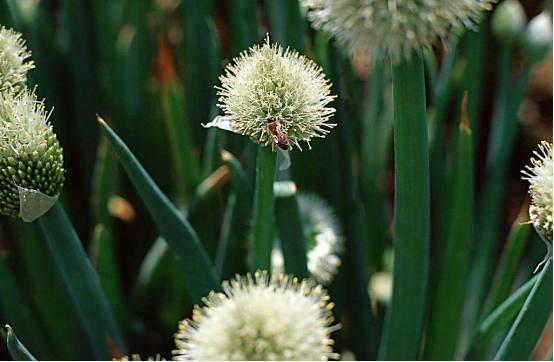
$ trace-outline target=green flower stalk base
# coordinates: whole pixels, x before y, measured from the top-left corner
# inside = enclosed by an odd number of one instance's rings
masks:
[[[420,54],[413,54],[410,61],[393,66],[394,143],[395,171],[395,202],[393,294],[387,315],[386,327],[380,358],[387,360],[414,360],[418,358],[424,316],[427,287],[429,256],[430,201],[429,190],[429,165],[427,127],[425,109],[425,92],[423,59]]]
[[[256,169],[256,179],[253,210],[252,225],[252,232],[250,244],[251,248],[250,253],[250,270],[254,272],[257,270],[270,270],[271,266],[271,255],[274,237],[274,198],[273,185],[276,163],[276,153],[269,147],[260,145],[258,149],[258,155]]]

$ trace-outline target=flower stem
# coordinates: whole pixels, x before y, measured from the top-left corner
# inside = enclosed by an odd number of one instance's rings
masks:
[[[498,351],[494,359],[497,360],[525,360],[529,359],[544,329],[547,320],[552,310],[552,260],[548,260],[546,264],[513,324]]]
[[[459,348],[458,344],[464,293],[472,230],[473,200],[473,144],[469,119],[467,115],[467,104],[468,94],[465,93],[462,103],[462,115],[458,133],[454,177],[452,188],[452,199],[448,230],[444,240],[439,238],[439,243],[443,243],[442,253],[438,253],[434,271],[437,279],[435,286],[431,292],[428,323],[426,329],[426,346],[423,359],[430,360],[450,360],[455,359]]]
[[[283,190],[280,195],[276,191],[276,221],[278,233],[284,257],[285,269],[287,273],[291,273],[298,278],[305,278],[309,277],[307,266],[306,249],[306,243],[296,193],[296,185],[291,182],[281,182]]]
[[[252,235],[250,257],[250,270],[254,272],[259,269],[262,270],[270,270],[271,264],[271,252],[273,244],[274,234],[274,202],[273,185],[276,163],[276,153],[269,147],[259,145],[256,169],[256,180],[253,209],[252,228]]]
[[[430,203],[429,198],[429,167],[428,144],[425,104],[424,68],[421,54],[415,54],[411,59],[393,67],[394,142],[395,166],[395,219],[393,289],[392,300],[387,313],[386,327],[381,352],[381,359],[406,360],[418,359],[424,315],[428,274],[429,252]]]

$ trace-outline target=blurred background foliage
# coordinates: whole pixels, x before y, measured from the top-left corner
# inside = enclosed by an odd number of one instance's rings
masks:
[[[346,246],[338,276],[329,288],[342,329],[335,334],[337,352],[352,351],[357,359],[376,358],[388,294],[385,276],[390,272],[391,227],[393,192],[391,84],[389,64],[367,65],[364,54],[349,55],[325,35],[310,28],[295,0],[0,0],[0,23],[22,32],[37,66],[28,77],[48,106],[56,108],[51,119],[64,150],[67,173],[62,200],[91,259],[123,331],[129,352],[169,357],[178,320],[190,316],[192,304],[173,257],[104,138],[99,135],[96,113],[102,115],[123,139],[163,191],[187,217],[198,234],[223,279],[247,271],[245,252],[252,197],[256,148],[247,138],[200,127],[218,114],[214,86],[228,61],[269,33],[272,41],[297,49],[321,65],[334,84],[337,128],[324,141],[314,142],[312,151],[291,152],[292,168],[280,178],[294,180],[300,190],[319,194],[333,206],[345,231]],[[469,220],[474,239],[464,315],[459,352],[469,349],[476,323],[527,280],[544,254],[544,247],[530,226],[518,223],[526,220],[527,186],[519,176],[537,142],[552,137],[552,56],[534,67],[520,97],[511,98],[504,119],[495,118],[498,96],[514,86],[524,64],[516,48],[510,53],[506,73],[498,72],[501,45],[491,36],[487,18],[479,29],[428,50],[426,60],[431,157],[432,230],[431,287],[438,282],[441,257],[453,217],[450,196],[454,191],[461,100],[468,89],[468,110],[471,121],[475,192],[475,217]],[[0,226],[0,314],[2,322],[9,323],[29,350],[41,359],[75,359],[88,357],[64,286],[34,225],[1,217]],[[522,1],[529,19],[542,11],[540,1]],[[509,259],[506,274],[494,273],[501,256]],[[496,339],[475,353],[481,358],[489,356]],[[543,359],[553,348],[548,344],[534,353]],[[489,286],[498,278],[504,279],[499,291]],[[10,357],[2,344],[0,358]],[[506,332],[507,323],[497,336]]]

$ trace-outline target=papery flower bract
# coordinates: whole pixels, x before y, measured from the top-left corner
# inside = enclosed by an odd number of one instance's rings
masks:
[[[288,49],[284,50],[278,45],[270,45],[268,37],[262,46],[254,46],[234,60],[225,70],[225,74],[220,77],[221,85],[218,89],[219,106],[226,116],[218,118],[223,121],[208,124],[249,136],[254,142],[275,148],[278,142],[279,135],[284,142],[278,147],[285,148],[290,144],[301,149],[300,142],[307,142],[310,147],[310,140],[315,137],[325,137],[336,124],[328,123],[335,110],[327,105],[336,97],[329,94],[331,85],[319,66],[295,51]]]
[[[26,81],[26,75],[27,71],[34,68],[34,62],[27,59],[32,55],[27,49],[21,34],[10,29],[0,26],[0,92],[9,89],[17,91],[22,87]]]
[[[340,225],[334,212],[324,200],[314,195],[300,193],[297,198],[299,210],[306,242],[308,270],[313,278],[318,282],[324,285],[330,284],[341,263],[340,254],[343,249],[343,245],[344,241]],[[284,262],[282,252],[277,246],[272,252],[272,271],[275,273],[280,273],[284,271]]]
[[[531,196],[531,204],[529,208],[529,214],[532,224],[539,235],[547,242],[552,244],[553,236],[553,193],[554,181],[553,154],[552,144],[548,142],[544,141],[539,144],[539,151],[534,151],[536,158],[531,158],[531,166],[526,166],[526,169],[522,171],[524,175],[523,179],[527,180],[530,184],[529,188],[529,192]]]
[[[307,18],[316,29],[322,29],[350,48],[368,52],[370,60],[388,58],[395,62],[409,58],[414,50],[430,46],[438,39],[445,39],[451,31],[459,32],[468,27],[472,27],[479,18],[482,11],[492,9],[491,3],[495,0],[456,0],[452,1],[438,0],[300,0],[301,4],[308,9]]]
[[[8,92],[0,93],[0,213],[5,215],[14,217],[21,216],[24,221],[31,221],[40,216],[52,206],[63,187],[64,179],[63,156],[61,147],[48,120],[49,116],[42,101],[38,101],[34,92],[24,89],[21,93],[15,94]]]
[[[204,300],[205,307],[196,306],[193,312],[193,320],[182,321],[175,336],[177,349],[174,353],[176,360],[325,360],[338,357],[332,352],[333,341],[329,336],[338,326],[330,326],[333,320],[331,311],[333,304],[328,302],[329,298],[323,288],[309,280],[298,281],[294,278],[282,275],[270,277],[267,272],[258,272],[253,277],[249,274],[244,277],[238,276],[229,282],[223,282],[221,293],[211,292]]]

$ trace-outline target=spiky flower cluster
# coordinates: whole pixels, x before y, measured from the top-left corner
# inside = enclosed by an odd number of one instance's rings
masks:
[[[333,304],[328,302],[329,298],[323,288],[308,280],[300,282],[288,276],[270,277],[267,272],[256,272],[254,278],[249,274],[244,277],[237,276],[234,280],[222,284],[222,293],[211,292],[204,300],[205,306],[201,308],[196,306],[193,312],[193,320],[181,321],[176,338],[177,349],[174,353],[176,360],[324,360],[337,357],[332,351],[333,340],[329,334],[338,327],[330,325],[333,320],[331,311]]]
[[[335,124],[328,123],[336,109],[327,106],[335,97],[330,94],[330,84],[320,67],[295,51],[288,49],[284,50],[278,45],[270,45],[268,38],[262,46],[254,46],[234,60],[226,69],[225,74],[220,77],[221,87],[217,87],[219,98],[219,106],[231,122],[230,127],[232,131],[248,136],[255,142],[265,145],[277,146],[276,141],[278,137],[301,149],[300,142],[307,142],[310,146],[310,140],[315,137],[324,137]]]
[[[298,195],[298,204],[306,241],[307,245],[307,257],[308,269],[312,277],[318,282],[324,285],[330,284],[341,263],[340,254],[343,249],[343,240],[342,231],[334,212],[324,200],[314,195],[302,193]],[[279,248],[274,248],[272,255],[272,270],[276,273],[283,272],[284,268],[284,262],[282,253]]]
[[[29,60],[30,54],[25,45],[25,41],[22,39],[22,35],[10,29],[0,26],[0,91],[4,91],[8,89],[15,91],[20,90],[26,81],[26,75],[27,71],[34,68],[33,60]]]
[[[114,359],[114,361],[164,361],[166,360],[160,356],[162,355],[157,354],[154,356],[150,356],[146,358],[141,357],[140,354],[133,354],[130,356],[123,356],[122,358]]]
[[[410,57],[414,50],[430,46],[438,39],[444,39],[450,31],[461,32],[464,28],[473,26],[479,18],[482,11],[491,9],[491,4],[495,0],[454,0],[450,1],[440,0],[301,0],[301,4],[308,9],[307,17],[316,29],[321,29],[333,36],[350,48],[368,52],[371,59],[389,58],[396,62]]]
[[[64,173],[62,149],[48,120],[49,116],[42,101],[38,101],[34,92],[25,89],[17,94],[9,92],[0,93],[0,214],[16,217],[21,214],[25,203],[32,203],[31,217],[26,215],[23,219],[37,217],[47,210],[40,210],[48,205],[43,205],[45,198],[57,196],[61,191],[64,181]]]
[[[534,151],[536,158],[531,158],[531,166],[526,166],[526,169],[522,171],[524,175],[523,179],[527,180],[530,184],[529,191],[532,200],[529,209],[529,213],[532,224],[539,235],[546,241],[551,244],[553,239],[553,193],[554,181],[553,152],[552,143],[544,141],[539,144],[539,151]]]

